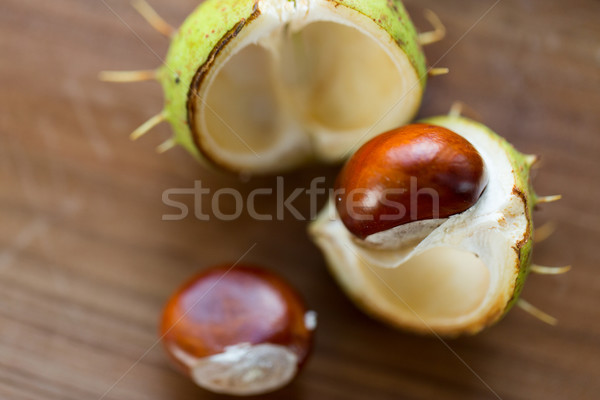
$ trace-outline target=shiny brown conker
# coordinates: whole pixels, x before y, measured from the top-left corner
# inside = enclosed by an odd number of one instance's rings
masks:
[[[429,219],[445,218],[463,212],[475,204],[486,187],[488,180],[483,158],[471,143],[453,131],[439,126],[417,123],[386,132],[365,143],[346,163],[336,181],[335,204],[339,215],[346,228],[356,236],[363,239],[370,235],[412,222]]]
[[[204,270],[184,284],[171,296],[164,309],[160,326],[161,339],[168,354],[184,372],[192,377],[198,385],[217,392],[240,395],[264,393],[285,385],[293,377],[306,360],[311,348],[315,317],[307,311],[300,297],[288,283],[272,272],[255,266],[229,264]],[[282,369],[289,371],[282,375]]]

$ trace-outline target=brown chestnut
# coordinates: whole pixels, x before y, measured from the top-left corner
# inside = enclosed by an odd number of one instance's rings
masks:
[[[451,130],[433,125],[417,123],[386,132],[365,143],[346,163],[336,181],[335,203],[339,215],[346,228],[357,237],[363,239],[372,234],[382,232],[401,225],[420,220],[444,218],[466,211],[477,202],[487,184],[487,176],[483,159],[471,143]]]
[[[161,338],[167,352],[180,368],[194,380],[198,385],[214,392],[236,395],[254,395],[276,390],[292,380],[306,360],[311,348],[313,332],[316,323],[314,312],[307,312],[302,300],[291,286],[272,272],[253,266],[225,265],[205,270],[192,278],[174,293],[165,306],[160,327]]]

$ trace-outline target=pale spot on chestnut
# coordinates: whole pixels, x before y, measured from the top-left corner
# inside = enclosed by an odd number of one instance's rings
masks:
[[[304,364],[311,349],[315,317],[314,313],[307,311],[300,297],[290,285],[273,273],[255,266],[226,265],[205,270],[191,279],[176,291],[165,306],[160,327],[161,338],[167,352],[181,370],[191,377],[198,385],[215,392],[238,395],[251,395],[269,392],[287,384]]]
[[[362,146],[347,162],[337,179],[335,203],[339,215],[346,228],[357,237],[362,238],[408,223],[422,220],[444,218],[463,212],[475,204],[486,187],[488,180],[483,159],[473,145],[461,136],[445,128],[427,124],[412,124],[379,135]]]

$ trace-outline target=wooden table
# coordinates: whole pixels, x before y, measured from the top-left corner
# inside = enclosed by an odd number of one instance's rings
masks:
[[[157,58],[138,38],[142,38],[159,56],[165,53],[169,42],[150,29],[126,1],[106,0],[122,21],[99,0],[2,0],[0,11],[0,399],[209,399],[218,397],[202,391],[172,369],[157,342],[157,318],[167,297],[183,280],[203,267],[236,259],[256,243],[243,260],[268,265],[290,280],[319,314],[320,324],[313,358],[299,379],[269,399],[597,399],[600,394],[600,184],[600,1],[503,0],[490,10],[493,0],[406,1],[419,28],[429,29],[421,10],[434,9],[449,28],[445,41],[427,48],[428,59],[450,68],[451,75],[431,79],[420,115],[444,114],[454,100],[462,100],[478,113],[480,118],[525,152],[540,154],[544,162],[534,181],[541,194],[563,193],[564,201],[540,207],[535,222],[555,221],[559,230],[536,248],[535,263],[554,265],[574,264],[574,270],[563,276],[530,276],[522,296],[559,319],[559,325],[551,328],[516,308],[498,325],[476,336],[447,341],[451,351],[440,340],[396,332],[362,314],[347,300],[327,272],[320,253],[307,238],[305,221],[254,222],[246,214],[236,221],[161,221],[161,216],[170,210],[160,199],[165,188],[191,187],[196,179],[212,189],[231,186],[245,193],[260,186],[274,187],[275,178],[244,180],[200,167],[180,148],[158,157],[153,148],[170,135],[165,125],[134,144],[126,134],[161,107],[162,97],[156,83],[117,85],[98,82],[96,75],[100,69],[136,69],[157,66]],[[166,19],[177,25],[196,4],[196,0],[151,1]],[[287,194],[315,176],[326,176],[330,185],[337,169],[314,167],[284,176]],[[275,208],[275,200],[266,199],[262,209]],[[298,202],[296,207],[307,213],[308,203]]]

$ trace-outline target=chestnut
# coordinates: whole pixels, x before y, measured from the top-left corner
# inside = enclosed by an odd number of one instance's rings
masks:
[[[166,351],[180,369],[192,378],[195,383],[210,391],[233,395],[256,395],[276,390],[291,381],[304,364],[311,349],[313,332],[316,324],[315,313],[306,309],[300,297],[290,285],[273,273],[259,267],[230,264],[207,269],[192,278],[175,292],[165,306],[160,327],[160,335]]]
[[[436,125],[417,123],[386,132],[365,143],[345,164],[335,183],[335,203],[337,211],[343,223],[349,231],[360,239],[407,223],[424,220],[445,218],[463,212],[475,204],[486,187],[488,180],[483,159],[471,143],[453,131]]]

